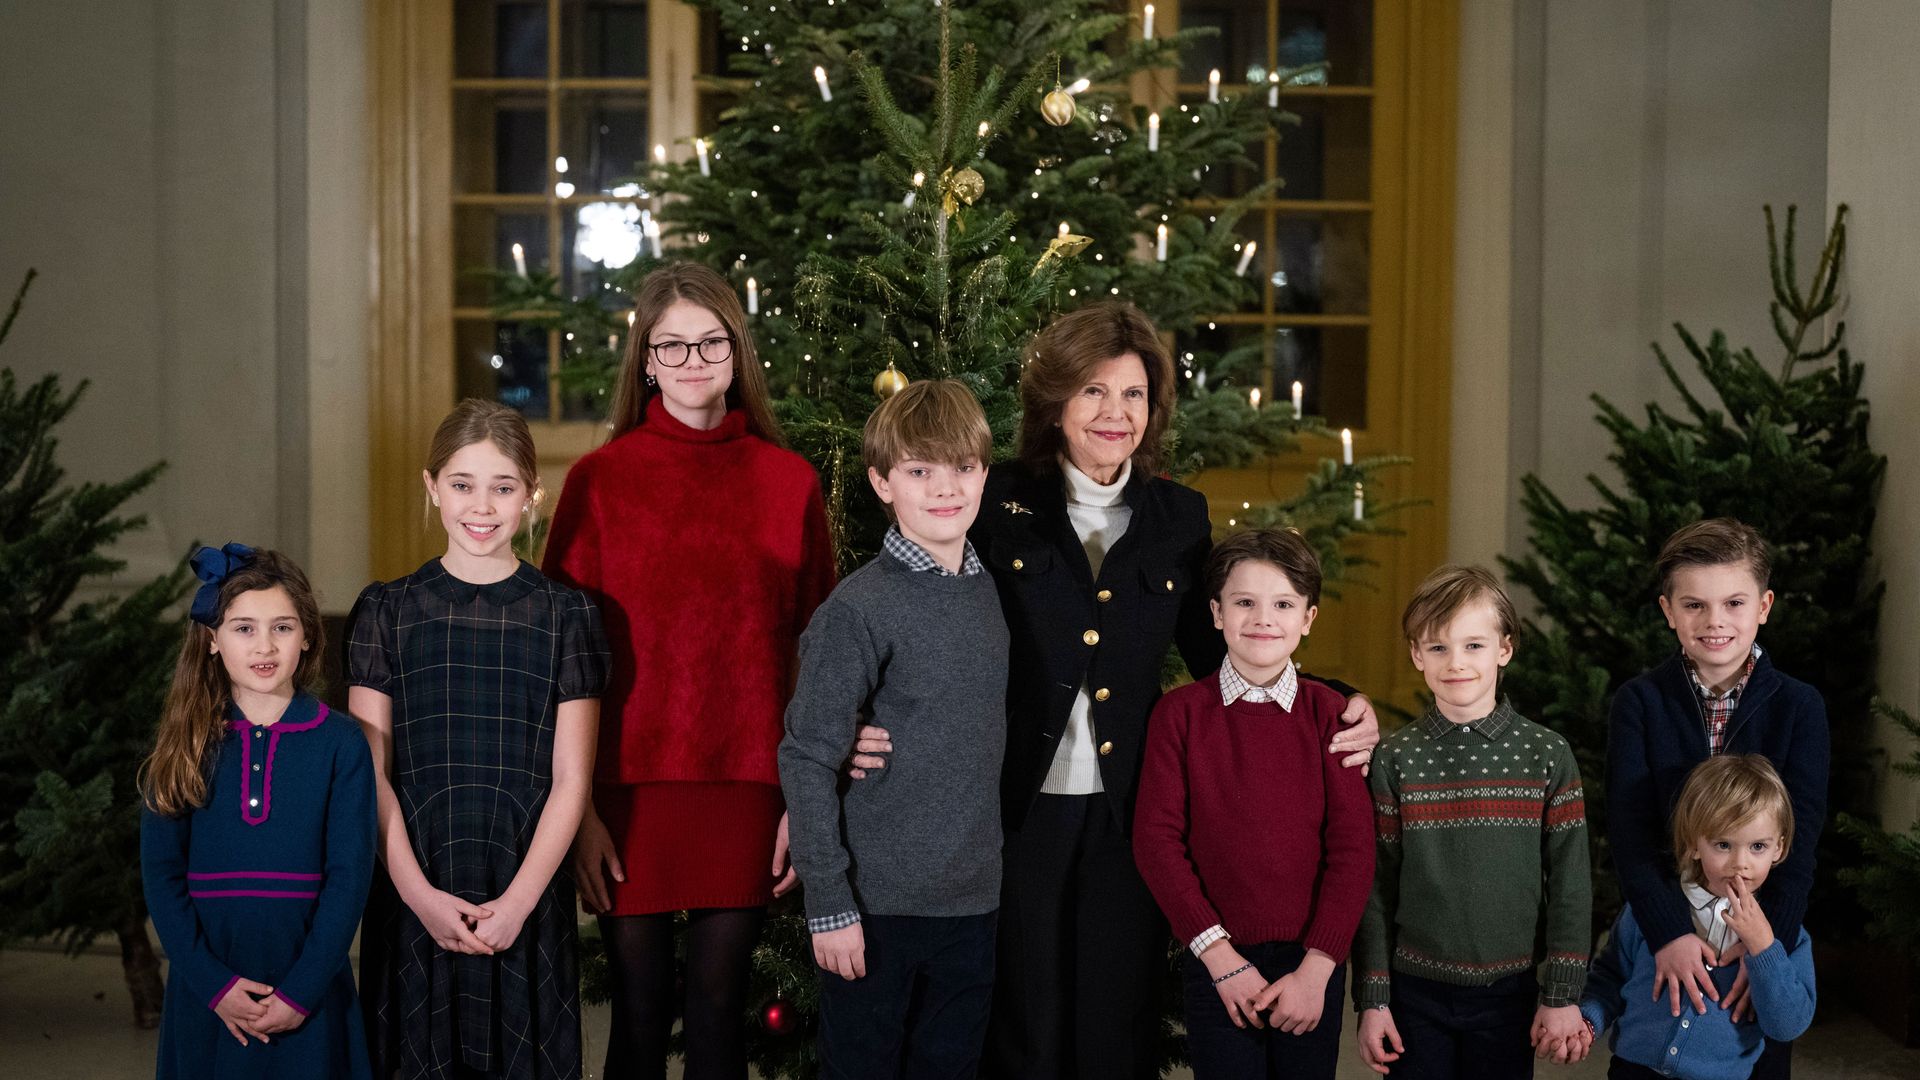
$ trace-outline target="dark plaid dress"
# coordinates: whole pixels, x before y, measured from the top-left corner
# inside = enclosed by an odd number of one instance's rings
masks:
[[[391,696],[394,743],[392,780],[417,861],[433,886],[479,905],[506,891],[527,852],[551,786],[553,749],[558,703],[602,694],[609,657],[597,609],[584,594],[552,582],[527,563],[502,582],[478,586],[453,578],[435,558],[408,577],[364,589],[349,620],[349,681]],[[362,933],[362,998],[376,1077],[449,1077],[472,1071],[515,1080],[577,1079],[582,1072],[574,888],[564,868],[556,875],[510,948],[489,958],[441,950],[383,873],[377,874]]]

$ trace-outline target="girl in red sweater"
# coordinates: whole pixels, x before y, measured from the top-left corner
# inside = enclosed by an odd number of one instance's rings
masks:
[[[1224,631],[1228,656],[1217,677],[1201,679],[1163,695],[1150,720],[1135,817],[1133,850],[1141,873],[1177,937],[1191,952],[1185,963],[1187,1041],[1196,1080],[1294,1077],[1333,1079],[1337,1062],[1345,960],[1371,889],[1374,861],[1372,809],[1365,778],[1325,749],[1339,730],[1344,701],[1324,684],[1298,679],[1291,659],[1315,616],[1322,570],[1311,546],[1294,530],[1265,529],[1242,533],[1219,544],[1208,560],[1205,577],[1216,626]]]
[[[684,1014],[686,1078],[741,1080],[746,1076],[742,1024],[751,955],[770,899],[793,886],[776,755],[794,675],[798,635],[834,583],[833,556],[818,476],[807,460],[785,448],[739,300],[725,280],[703,265],[674,262],[649,274],[635,296],[635,315],[616,392],[610,441],[575,464],[566,482],[544,557],[546,573],[599,599],[612,654],[592,803],[573,846],[573,870],[587,908],[598,915],[613,977],[613,1020],[606,1076],[663,1077],[668,1035],[679,1006],[673,916],[688,912]]]

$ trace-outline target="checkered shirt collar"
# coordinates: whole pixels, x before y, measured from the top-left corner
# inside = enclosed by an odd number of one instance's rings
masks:
[[[1270,688],[1253,685],[1239,673],[1229,658],[1224,661],[1219,673],[1220,686],[1223,703],[1229,705],[1243,699],[1251,703],[1277,702],[1284,709],[1291,711],[1298,692],[1298,679],[1294,664],[1288,663],[1275,684]]]
[[[1751,646],[1750,655],[1740,676],[1728,690],[1717,695],[1701,681],[1698,670],[1693,660],[1683,651],[1681,655],[1684,667],[1695,690],[1701,699],[1709,704],[1725,703],[1729,708],[1737,707],[1739,698],[1752,675],[1758,660],[1764,652],[1757,642]]]
[[[1418,723],[1430,737],[1441,737],[1453,728],[1463,728],[1475,732],[1490,742],[1499,739],[1511,724],[1515,714],[1509,700],[1503,698],[1491,713],[1484,717],[1464,724],[1456,724],[1449,720],[1435,707],[1429,707]]]
[[[983,572],[983,567],[970,541],[965,542],[961,571],[956,574],[943,566],[921,546],[904,537],[897,525],[891,525],[883,538],[883,549],[915,572],[931,572],[944,577],[967,577]]]

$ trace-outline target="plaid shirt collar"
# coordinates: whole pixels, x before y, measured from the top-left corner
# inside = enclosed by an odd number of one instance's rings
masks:
[[[1484,717],[1464,724],[1456,724],[1449,720],[1435,707],[1430,707],[1418,722],[1423,731],[1431,737],[1439,738],[1453,728],[1463,728],[1481,735],[1488,743],[1497,740],[1511,724],[1515,714],[1508,699],[1502,699],[1491,713]]]
[[[1703,702],[1711,706],[1724,702],[1729,710],[1737,706],[1739,698],[1751,677],[1763,651],[1756,641],[1751,647],[1749,656],[1740,676],[1728,690],[1717,695],[1701,681],[1698,670],[1693,660],[1683,651],[1681,655],[1684,667],[1695,690]]]
[[[983,567],[970,541],[965,542],[961,571],[957,574],[945,568],[922,547],[904,537],[897,525],[891,525],[883,538],[883,550],[906,565],[910,570],[918,572],[931,572],[944,577],[967,577],[983,572]]]
[[[1224,704],[1230,705],[1242,699],[1252,703],[1275,702],[1290,712],[1297,696],[1298,682],[1295,666],[1289,661],[1273,687],[1261,687],[1250,683],[1237,670],[1229,657],[1224,661],[1219,672],[1220,688]]]

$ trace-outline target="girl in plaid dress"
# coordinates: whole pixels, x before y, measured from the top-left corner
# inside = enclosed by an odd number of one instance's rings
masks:
[[[522,417],[504,406],[469,398],[441,423],[422,480],[449,538],[447,552],[405,578],[364,589],[349,622],[350,707],[368,728],[376,764],[381,853],[387,874],[374,888],[363,933],[362,985],[370,1049],[378,1077],[572,1079],[582,1074],[574,889],[560,869],[587,803],[607,652],[596,606],[586,595],[551,581],[512,554],[511,539],[540,498],[532,440]]]

